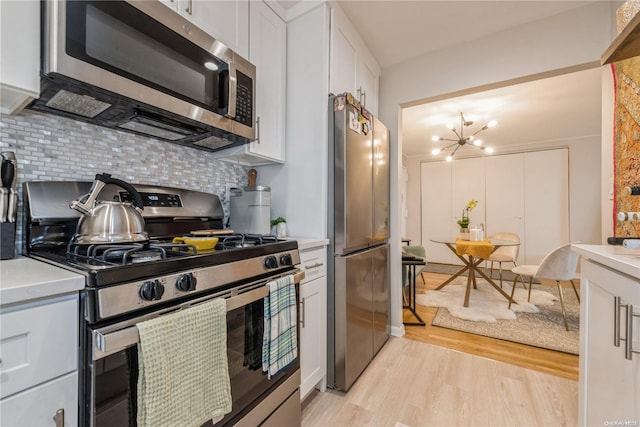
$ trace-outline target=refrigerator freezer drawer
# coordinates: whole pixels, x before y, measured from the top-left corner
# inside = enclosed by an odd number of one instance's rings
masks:
[[[337,389],[348,390],[364,370],[389,337],[389,303],[388,244],[346,256],[334,257],[335,278],[334,283],[334,321],[333,336],[334,342],[333,367],[334,377],[332,386]]]

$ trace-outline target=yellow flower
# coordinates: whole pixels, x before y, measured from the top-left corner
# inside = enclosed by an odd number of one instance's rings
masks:
[[[477,204],[478,203],[477,200],[473,199],[470,199],[466,207],[467,210],[472,210]]]

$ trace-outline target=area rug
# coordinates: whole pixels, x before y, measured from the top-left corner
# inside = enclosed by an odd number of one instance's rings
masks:
[[[572,289],[564,288],[565,305],[570,331],[565,330],[556,287],[535,285],[531,297],[531,303],[527,303],[527,291],[517,286],[514,298],[519,304],[512,304],[511,310],[506,309],[509,302],[484,280],[477,280],[478,289],[471,289],[469,308],[463,307],[466,279],[459,279],[439,291],[430,291],[416,296],[416,303],[425,306],[440,307],[432,321],[432,325],[519,343],[577,355],[579,351],[579,304]],[[503,289],[509,294],[512,290],[506,282]]]

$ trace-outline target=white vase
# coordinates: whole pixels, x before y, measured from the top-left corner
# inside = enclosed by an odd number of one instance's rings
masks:
[[[286,229],[286,223],[281,223],[283,222],[276,224],[276,234],[278,238],[282,238],[286,237],[287,232]]]

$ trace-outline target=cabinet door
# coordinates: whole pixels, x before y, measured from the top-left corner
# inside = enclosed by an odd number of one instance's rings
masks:
[[[331,11],[330,57],[330,89],[331,93],[338,94],[345,92],[350,92],[355,95],[357,87],[356,80],[358,55],[356,34],[347,18],[340,8],[334,7]]]
[[[335,94],[350,92],[371,112],[376,116],[378,111],[378,95],[379,77],[381,73],[379,66],[353,26],[342,10],[338,7],[332,7],[331,13],[330,58],[330,91]]]
[[[623,304],[630,304],[635,313],[640,314],[640,281],[615,272],[585,259],[581,266],[582,277],[581,288],[583,298],[580,315],[581,321],[580,380],[580,425],[588,426],[605,425],[616,422],[637,421],[640,416],[640,354],[633,352],[631,361],[625,358],[625,341],[620,341],[620,347],[614,346],[615,328],[614,296],[620,297]],[[640,351],[640,317],[634,317],[632,331],[633,350]],[[626,323],[626,309],[621,307],[619,315],[619,336],[625,339]]]
[[[377,63],[369,51],[365,49],[361,49],[358,54],[356,81],[357,86],[356,90],[356,94],[364,106],[368,110],[374,115],[378,115],[378,94],[380,69]]]
[[[525,260],[526,264],[539,264],[543,257],[556,247],[569,242],[569,205],[568,182],[568,149],[559,149],[525,153],[524,162],[524,180],[525,232],[524,236]]]
[[[524,154],[512,154],[489,157],[485,158],[486,186],[486,217],[485,230],[487,236],[499,232],[509,232],[516,233],[524,243]],[[522,265],[524,258],[524,247],[520,247],[517,263]]]
[[[0,112],[4,114],[16,114],[28,103],[33,99],[39,97],[40,85],[40,2],[33,0],[28,1],[0,1],[0,10]],[[15,41],[17,36],[19,41]]]
[[[439,161],[436,162],[426,162],[421,165],[421,191],[422,244],[425,248],[429,262],[450,264],[454,263],[454,256],[448,248],[443,244],[431,242],[430,239],[450,239],[456,222],[452,219],[451,208],[451,163]]]
[[[5,397],[77,369],[78,325],[78,303],[77,296],[65,296],[12,307],[1,311],[0,320],[2,327],[0,331],[0,356],[2,360],[0,367],[0,397]]]
[[[249,54],[249,17],[248,0],[218,0],[214,1],[200,0],[178,0],[178,8],[186,12],[188,18],[206,32],[223,43],[244,58],[248,58]]]
[[[36,427],[55,426],[54,417],[58,411],[63,411],[59,416],[64,416],[64,427],[70,427],[77,426],[78,418],[78,378],[77,371],[32,388],[7,398],[0,400],[0,424],[4,426],[31,426]]]
[[[284,140],[285,122],[286,44],[286,25],[263,1],[253,1],[250,5],[250,20],[251,24],[250,41],[250,60],[256,67],[256,113],[258,124],[256,141],[250,143],[250,152],[275,160],[284,161],[285,157],[285,144]]]
[[[214,1],[204,0],[159,0],[164,4],[178,13],[196,25],[201,29],[243,57],[248,59],[249,53],[249,17],[248,0],[218,0]]]
[[[320,277],[301,285],[300,290],[300,354],[301,376],[301,400],[320,382],[326,377],[326,277]]]

